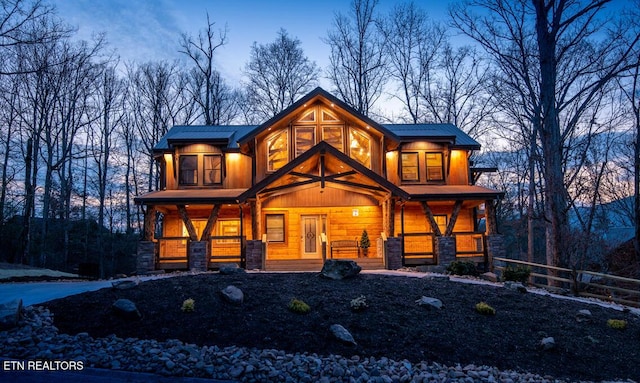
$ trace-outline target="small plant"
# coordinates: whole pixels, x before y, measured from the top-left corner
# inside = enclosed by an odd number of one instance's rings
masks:
[[[447,272],[450,274],[463,276],[465,275],[476,276],[479,274],[476,267],[475,263],[468,261],[452,261],[447,268]]]
[[[353,311],[362,311],[369,307],[368,306],[365,295],[358,296],[360,297],[355,298],[350,301],[350,306]]]
[[[305,314],[309,312],[310,310],[310,306],[303,301],[298,299],[293,298],[290,302],[288,306],[289,310],[295,313],[301,314]]]
[[[611,328],[616,329],[622,330],[626,328],[627,326],[627,320],[610,319],[607,322],[607,326]]]
[[[485,315],[494,315],[496,314],[496,310],[485,302],[481,302],[477,304],[476,303],[475,310],[479,313]]]
[[[518,265],[520,266],[507,266],[503,271],[503,281],[514,281],[523,283],[527,282],[531,273],[531,269],[527,267]]]
[[[195,309],[195,302],[193,299],[189,298],[185,300],[184,300],[182,304],[181,310],[184,312],[193,312]]]

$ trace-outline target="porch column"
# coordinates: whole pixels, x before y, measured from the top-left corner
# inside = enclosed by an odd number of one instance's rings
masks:
[[[388,237],[386,241],[384,242],[386,247],[385,252],[386,258],[385,262],[386,266],[386,269],[392,270],[396,270],[402,268],[402,237]]]
[[[503,258],[506,257],[506,249],[504,241],[504,236],[498,233],[497,226],[497,219],[494,200],[487,200],[485,203],[486,231],[486,263],[489,267],[489,271],[493,271],[493,261],[494,257],[499,257]]]
[[[144,228],[143,241],[154,241],[156,216],[156,210],[154,205],[147,205],[144,214]]]
[[[207,271],[208,266],[207,253],[207,246],[210,241],[188,241],[188,266],[189,270],[198,272],[202,272]]]
[[[434,252],[437,259],[438,265],[446,268],[451,263],[456,260],[456,254],[455,237],[449,236],[435,236],[434,239]]]
[[[261,240],[246,240],[246,270],[256,270],[263,269],[263,261],[264,257],[263,250],[263,244]]]

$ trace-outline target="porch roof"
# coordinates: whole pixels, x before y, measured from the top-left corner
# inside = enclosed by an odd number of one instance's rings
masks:
[[[136,204],[201,204],[224,203],[237,203],[240,195],[248,189],[181,189],[179,190],[166,190],[150,192],[135,198],[134,200]]]
[[[399,187],[409,195],[408,200],[420,201],[423,200],[427,201],[432,200],[484,200],[501,199],[505,193],[496,190],[475,185],[407,185]]]

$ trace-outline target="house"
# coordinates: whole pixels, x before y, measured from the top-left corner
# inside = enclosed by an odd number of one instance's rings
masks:
[[[479,143],[451,124],[380,124],[361,114],[321,88],[317,88],[279,114],[259,126],[175,126],[155,145],[154,154],[161,170],[161,189],[139,196],[135,200],[145,211],[144,237],[138,247],[138,272],[158,269],[187,269],[206,270],[227,262],[236,262],[250,269],[285,270],[319,270],[324,260],[331,258],[353,258],[364,268],[399,268],[404,266],[431,265],[445,266],[456,259],[467,259],[480,263],[503,251],[502,238],[496,231],[495,205],[502,192],[474,185],[479,172],[489,170],[471,168],[469,158],[473,151],[481,149]],[[366,229],[371,246],[363,247],[360,240]],[[484,231],[478,230],[481,219],[486,222]]]

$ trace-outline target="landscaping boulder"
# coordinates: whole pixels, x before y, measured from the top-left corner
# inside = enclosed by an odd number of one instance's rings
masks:
[[[592,314],[589,309],[581,309],[576,315],[576,321],[579,322],[588,322],[591,320]]]
[[[127,299],[117,299],[112,306],[113,309],[116,314],[117,315],[123,318],[133,320],[137,320],[142,318],[142,316],[135,304],[135,303]]]
[[[238,288],[232,285],[230,285],[220,291],[223,297],[227,302],[238,305],[243,303],[244,295],[243,297],[243,292]]]
[[[219,268],[219,273],[223,275],[231,275],[239,273],[245,273],[246,271],[242,268],[240,268],[237,264],[231,263],[229,264],[221,264]]]
[[[321,271],[321,276],[327,278],[335,280],[339,280],[356,276],[361,271],[361,267],[354,261],[350,260],[342,260],[333,259],[325,261],[325,262]]]
[[[112,282],[112,285],[113,289],[120,290],[124,290],[131,289],[138,286],[138,282],[134,280],[122,280],[120,281],[116,281]]]
[[[541,340],[540,344],[540,348],[545,351],[553,350],[556,346],[555,339],[552,337],[546,337]]]
[[[498,277],[495,273],[491,272],[487,272],[482,274],[478,277],[481,279],[492,282],[496,282],[498,281]]]
[[[443,303],[439,299],[430,297],[422,296],[421,298],[415,301],[419,306],[427,306],[425,307],[430,308],[432,307],[437,309],[441,309],[443,307]]]
[[[19,322],[22,317],[22,312],[23,306],[22,299],[17,299],[1,304],[0,305],[0,329],[8,329],[17,326]]]
[[[339,324],[334,324],[330,326],[330,330],[333,336],[338,340],[344,343],[356,346],[357,344],[352,336],[349,331]]]
[[[522,293],[526,293],[527,291],[526,287],[520,282],[508,281],[507,280],[504,284],[504,288],[517,291]]]

